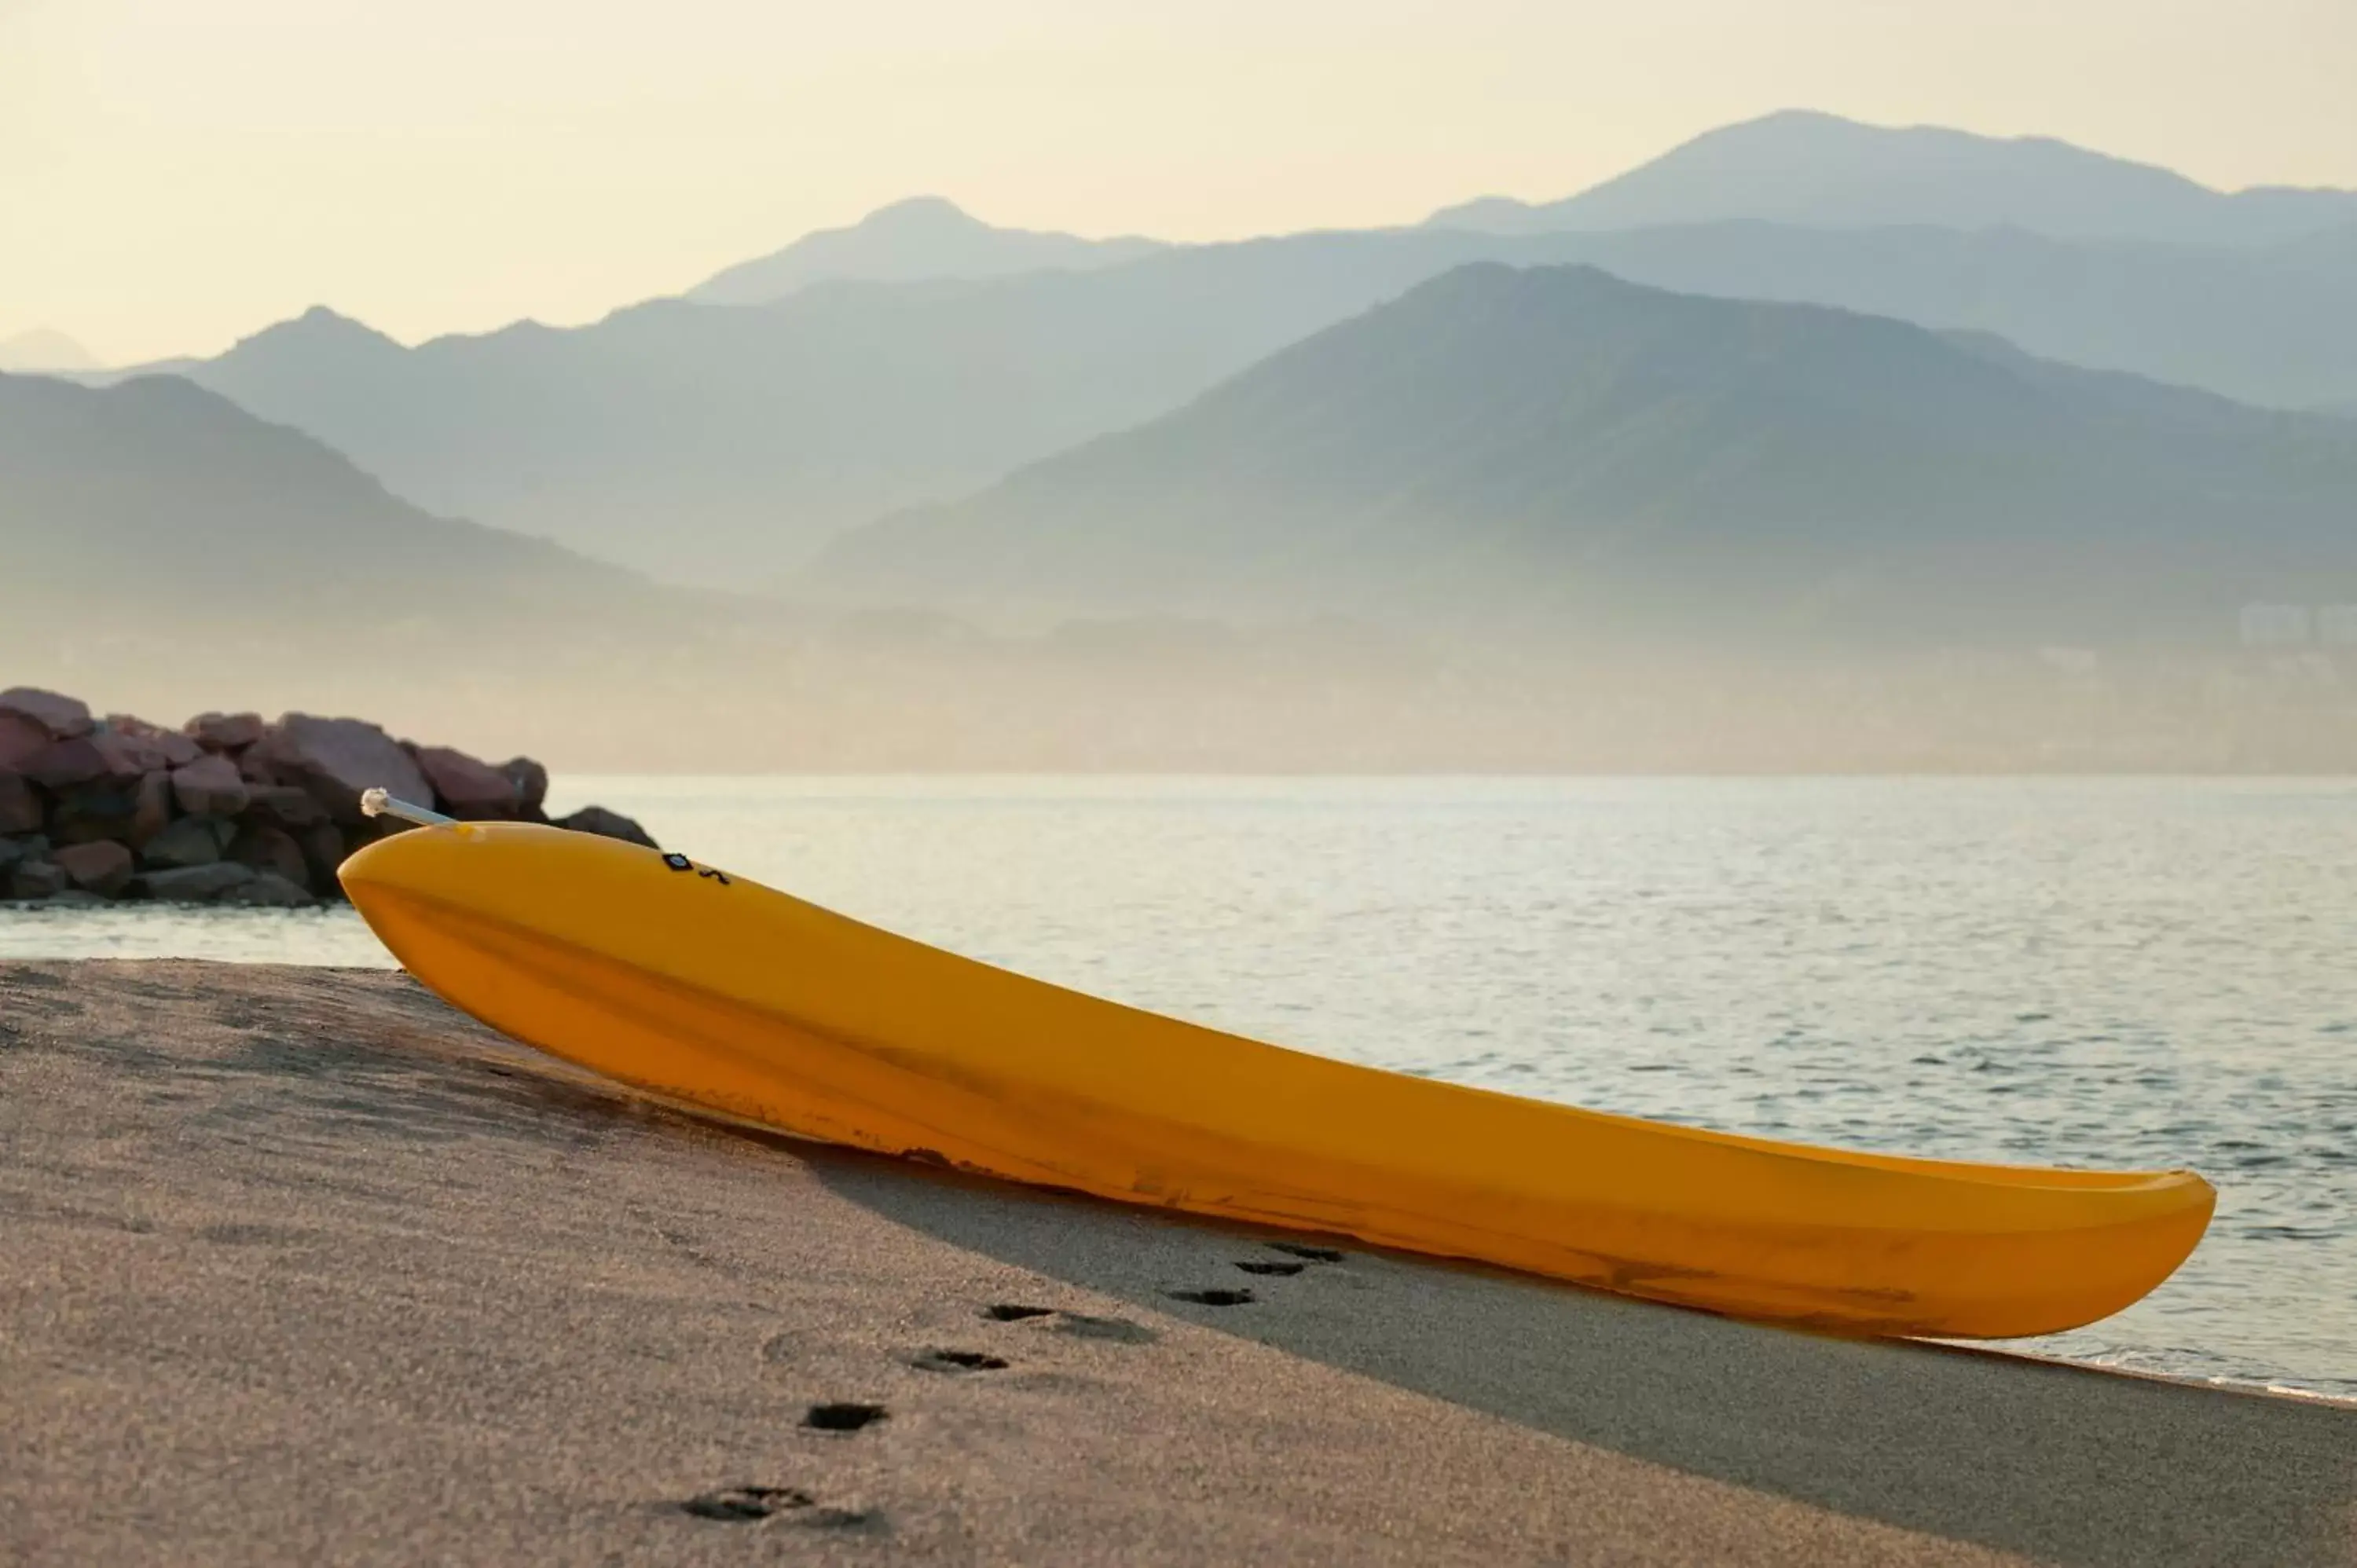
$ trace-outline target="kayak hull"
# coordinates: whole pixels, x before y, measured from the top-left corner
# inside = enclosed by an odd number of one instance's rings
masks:
[[[1335,1062],[1133,1009],[946,953],[673,854],[530,824],[466,824],[404,832],[360,851],[340,873],[354,904],[406,969],[452,1004],[523,1042],[663,1098],[802,1136],[1125,1200],[1486,1262],[1666,1302],[1846,1333],[1991,1337],[2052,1332],[2104,1317],[2149,1292],[2182,1262],[2207,1227],[2214,1195],[2192,1172],[2091,1172],[1932,1161],[1816,1148],[1638,1121]]]

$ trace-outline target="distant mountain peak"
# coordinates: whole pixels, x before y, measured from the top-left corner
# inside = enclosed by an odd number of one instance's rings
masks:
[[[49,328],[36,328],[0,339],[0,371],[81,371],[99,369],[98,360],[81,345],[65,334]]]
[[[322,305],[313,305],[295,318],[272,324],[242,339],[229,352],[295,349],[314,354],[324,351],[349,352],[402,351],[402,344],[374,328]]]
[[[963,228],[983,229],[990,227],[974,217],[948,198],[933,194],[922,194],[899,199],[875,209],[851,227],[855,229],[870,229],[908,222],[950,222]]]
[[[296,324],[313,331],[331,330],[393,341],[390,338],[356,318],[344,315],[327,306],[315,304],[305,310],[296,320]]]
[[[1846,229],[1926,225],[1964,230],[2015,228],[2064,239],[2234,246],[2276,245],[2357,220],[2357,192],[2266,188],[2224,194],[2163,167],[2096,152],[2049,136],[1996,137],[1949,127],[1874,125],[1814,110],[1788,109],[1705,132],[1640,166],[1564,200],[1534,204],[1495,195],[1440,210],[1427,225],[1501,234],[1608,231],[1738,220]]]
[[[746,305],[770,304],[822,280],[905,281],[933,279],[975,280],[1049,270],[1086,270],[1134,258],[1161,247],[1162,242],[1135,237],[1093,240],[1064,233],[999,228],[975,218],[944,196],[921,194],[878,208],[851,226],[813,231],[775,253],[724,270],[688,292],[688,297],[705,303]]]

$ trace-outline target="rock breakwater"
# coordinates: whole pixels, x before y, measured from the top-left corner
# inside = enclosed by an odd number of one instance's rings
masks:
[[[206,713],[171,729],[124,714],[96,717],[82,701],[53,692],[20,686],[0,692],[0,900],[83,903],[136,899],[294,908],[342,897],[335,869],[350,853],[402,824],[364,816],[359,797],[372,786],[463,820],[553,821],[544,811],[549,775],[539,763],[522,756],[494,766],[451,747],[414,744],[361,719],[288,714],[272,723],[253,713]],[[633,820],[594,805],[554,822],[556,826],[653,844]]]

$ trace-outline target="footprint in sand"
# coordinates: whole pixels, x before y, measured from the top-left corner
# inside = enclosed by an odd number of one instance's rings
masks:
[[[1073,1337],[1131,1344],[1152,1343],[1159,1337],[1152,1327],[1116,1316],[1099,1316],[1041,1306],[1016,1304],[996,1304],[984,1309],[982,1316],[996,1323],[1053,1319],[1040,1326]]]
[[[809,1429],[831,1432],[851,1432],[860,1430],[888,1416],[888,1411],[883,1405],[851,1402],[833,1402],[810,1405],[802,1423]]]
[[[1159,1337],[1156,1330],[1124,1318],[1064,1312],[1058,1314],[1052,1327],[1054,1331],[1080,1337],[1099,1339],[1128,1344],[1151,1343]]]
[[[716,1489],[679,1503],[680,1510],[698,1518],[733,1523],[759,1523],[774,1519],[785,1519],[799,1526],[821,1529],[866,1526],[877,1520],[873,1511],[817,1506],[812,1495],[799,1488],[754,1486],[741,1486]]]
[[[751,1522],[764,1520],[780,1512],[813,1507],[814,1498],[799,1488],[751,1486],[741,1486],[717,1489],[691,1498],[679,1505],[683,1510],[696,1517],[732,1522]]]
[[[927,1350],[913,1359],[910,1364],[920,1369],[953,1374],[958,1373],[1003,1369],[1010,1365],[1004,1358],[981,1352],[934,1348]]]
[[[1191,1290],[1167,1290],[1163,1294],[1174,1300],[1209,1306],[1224,1307],[1253,1304],[1257,1300],[1255,1294],[1248,1288],[1210,1288]]]

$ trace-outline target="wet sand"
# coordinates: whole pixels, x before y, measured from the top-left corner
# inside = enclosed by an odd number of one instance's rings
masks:
[[[0,1563],[2357,1563],[2357,1411],[1919,1346],[1814,1338],[1466,1268],[1050,1196],[714,1126],[647,1105],[489,1035],[393,973],[177,963],[0,963]]]

